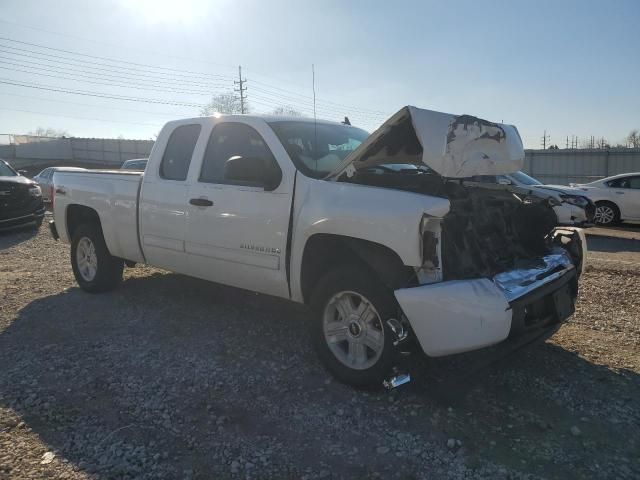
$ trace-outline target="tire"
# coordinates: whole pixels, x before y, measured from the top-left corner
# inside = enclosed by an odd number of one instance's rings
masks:
[[[604,201],[596,202],[596,211],[594,217],[594,222],[600,225],[606,226],[607,225],[614,225],[620,222],[620,213],[619,209],[616,204],[612,202]]]
[[[394,344],[394,334],[386,321],[397,316],[397,305],[391,291],[380,284],[370,272],[363,268],[347,266],[331,270],[319,280],[312,294],[310,303],[315,315],[313,330],[314,345],[322,362],[330,373],[341,382],[360,388],[382,388],[382,382],[390,376],[395,365],[398,353]],[[343,318],[348,310],[351,314],[347,319]]]
[[[110,291],[117,287],[122,280],[122,276],[124,264],[123,260],[112,256],[107,249],[100,226],[95,224],[83,224],[78,227],[73,234],[71,246],[71,263],[76,281],[82,289],[90,293],[96,293]]]

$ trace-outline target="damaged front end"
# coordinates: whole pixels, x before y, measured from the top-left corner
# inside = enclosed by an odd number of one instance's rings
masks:
[[[456,116],[407,107],[395,115],[355,151],[334,175],[334,180],[415,192],[449,199],[450,211],[441,218],[424,215],[418,227],[422,248],[423,265],[415,266],[415,282],[395,290],[396,299],[422,349],[432,357],[478,349],[521,334],[553,326],[565,320],[573,313],[579,277],[584,268],[586,245],[581,229],[557,228],[553,197],[510,185],[494,185],[469,181],[475,175],[492,175],[512,172],[521,169],[524,153],[516,127],[493,123],[467,115]]]

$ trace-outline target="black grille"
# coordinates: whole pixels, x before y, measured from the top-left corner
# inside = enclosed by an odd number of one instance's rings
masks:
[[[33,185],[25,184],[19,184],[8,182],[0,182],[0,220],[5,220],[27,215],[29,215],[42,208],[42,201],[41,197],[35,197],[29,194],[29,189]]]

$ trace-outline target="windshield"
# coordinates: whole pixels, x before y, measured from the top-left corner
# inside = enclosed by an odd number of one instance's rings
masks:
[[[306,175],[315,178],[323,178],[341,164],[343,160],[369,136],[368,132],[358,128],[346,125],[335,125],[320,123],[288,121],[277,121],[269,123],[297,168]]]
[[[18,176],[18,174],[9,166],[4,162],[0,159],[0,176]]]
[[[542,183],[521,171],[516,172],[509,174],[518,184],[523,185],[542,185]]]

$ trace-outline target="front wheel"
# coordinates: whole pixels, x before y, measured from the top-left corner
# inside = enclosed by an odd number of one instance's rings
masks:
[[[330,271],[319,281],[312,295],[311,305],[316,315],[314,330],[314,342],[320,358],[326,367],[338,380],[356,387],[381,387],[383,381],[389,377],[395,364],[397,352],[394,344],[394,334],[387,323],[389,319],[396,317],[397,308],[392,292],[379,283],[368,271],[354,267],[345,267]]]
[[[596,203],[596,208],[594,218],[595,223],[603,226],[612,225],[619,223],[620,219],[620,214],[619,210],[617,206],[611,202],[603,201]]]
[[[97,225],[91,224],[85,224],[78,227],[74,232],[71,245],[71,261],[74,274],[77,282],[82,289],[91,293],[105,292],[113,289],[121,282],[124,264],[123,260],[112,256],[109,252],[104,239],[101,228]]]

